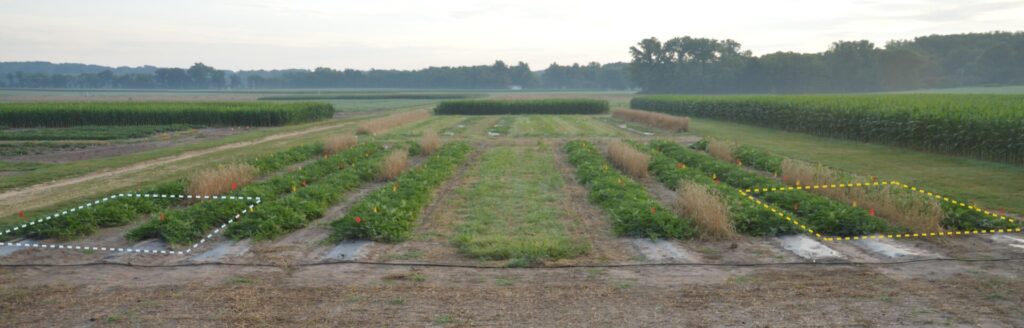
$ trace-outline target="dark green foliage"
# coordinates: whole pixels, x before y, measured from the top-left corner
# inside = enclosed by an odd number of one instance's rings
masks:
[[[46,102],[44,103],[12,103],[0,104],[0,124],[12,127],[71,127],[91,125],[116,125],[120,126],[145,125],[190,124],[212,126],[275,126],[314,121],[333,117],[334,111],[330,104],[316,103],[263,103],[221,102],[190,103],[184,102],[125,102],[117,103],[95,102],[80,102],[70,103]]]
[[[420,166],[404,173],[393,182],[365,197],[353,206],[345,216],[331,223],[333,229],[332,238],[336,240],[357,239],[367,239],[388,242],[398,242],[408,238],[422,209],[432,200],[434,191],[445,181],[452,176],[456,167],[466,159],[471,147],[464,143],[458,142],[445,144]]]
[[[467,94],[445,93],[343,93],[341,94],[305,94],[266,96],[258,98],[258,100],[363,100],[402,99],[415,100],[420,99],[424,100],[459,99],[464,99],[479,98],[485,96],[484,94]]]
[[[680,163],[645,145],[633,143],[635,147],[651,155],[651,160],[649,166],[649,172],[657,179],[667,187],[674,190],[679,186],[680,181],[685,180],[706,186],[713,190],[728,208],[730,219],[734,228],[741,233],[754,236],[769,236],[798,233],[799,229],[774,213],[743,196],[736,189],[726,184],[717,183],[705,173],[697,169],[676,165]]]
[[[827,137],[896,146],[917,150],[1019,164],[1024,164],[1024,96],[1014,95],[818,95],[810,96],[647,96],[633,98],[630,105],[634,108],[679,115],[731,121]]]
[[[434,113],[440,115],[498,115],[521,114],[603,114],[609,111],[608,101],[588,99],[544,99],[542,100],[470,100],[448,101],[442,102],[434,109]]]
[[[590,201],[604,209],[612,219],[614,232],[619,235],[656,238],[688,238],[694,235],[695,231],[690,221],[677,216],[653,199],[643,187],[611,166],[602,154],[592,145],[585,141],[576,140],[566,144],[565,149],[569,156],[569,160],[576,168],[576,174],[579,180],[588,187]]]
[[[968,230],[1018,227],[1018,225],[1004,220],[993,218],[977,211],[942,201],[941,204],[944,215],[942,223],[943,227],[954,230]],[[769,153],[747,145],[737,147],[733,154],[734,157],[741,160],[744,165],[748,165],[759,170],[781,174],[781,163],[786,158],[773,154]],[[842,181],[835,182],[860,182],[850,179]],[[912,193],[909,197],[915,197]]]
[[[224,235],[234,239],[252,238],[260,240],[271,240],[303,227],[312,221],[321,218],[331,205],[341,200],[345,193],[375,178],[379,170],[380,161],[387,152],[378,151],[368,157],[355,152],[352,157],[352,165],[328,175],[316,182],[287,195],[261,204],[258,210],[228,228]]]
[[[179,131],[202,127],[197,125],[172,124],[166,125],[125,126],[121,127],[103,126],[84,126],[68,128],[51,128],[41,129],[37,128],[12,130],[0,130],[0,140],[106,140],[140,138],[159,133]]]
[[[246,162],[257,169],[260,173],[269,173],[293,164],[299,163],[322,153],[323,149],[322,145],[318,143],[313,143],[294,147],[287,150],[275,153],[268,156],[259,157]]]
[[[92,234],[100,228],[120,226],[130,223],[142,215],[150,214],[177,203],[179,199],[136,197],[122,196],[93,206],[72,212],[62,216],[29,226],[21,232],[21,236],[37,239],[46,239],[53,238],[65,241]],[[186,182],[182,180],[162,184],[153,189],[138,193],[167,194],[179,195],[183,194],[186,187]]]
[[[183,245],[198,241],[214,228],[226,222],[247,207],[247,203],[239,201],[203,201],[189,207],[168,211],[164,220],[152,220],[128,232],[126,239],[139,240],[150,238],[160,238],[169,243]],[[272,202],[287,193],[315,184],[325,177],[342,170],[348,170],[352,166],[366,166],[357,164],[383,150],[380,145],[372,143],[363,143],[327,158],[319,160],[295,171],[244,186],[229,195],[259,197],[265,202]],[[264,209],[260,206],[255,213],[259,213]],[[251,219],[248,215],[241,220]]]
[[[891,227],[884,221],[877,217],[870,215],[867,210],[836,202],[822,196],[803,191],[795,190],[766,193],[761,195],[762,199],[782,209],[791,211],[795,214],[794,218],[822,235],[841,236],[856,236],[868,234],[901,231]],[[715,160],[709,156],[685,148],[673,142],[657,140],[651,142],[651,147],[671,158],[719,179],[724,183],[740,189],[772,187],[787,187],[780,182],[748,171],[736,165]]]

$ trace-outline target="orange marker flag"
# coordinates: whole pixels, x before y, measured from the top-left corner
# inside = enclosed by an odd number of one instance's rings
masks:
[[[25,215],[24,211],[20,211],[22,212],[19,212],[19,217],[23,217],[21,218],[25,217]]]

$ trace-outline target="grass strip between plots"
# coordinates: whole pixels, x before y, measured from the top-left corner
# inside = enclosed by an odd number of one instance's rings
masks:
[[[529,263],[545,260],[575,257],[587,253],[590,244],[570,238],[565,221],[561,220],[566,214],[559,204],[564,181],[555,166],[554,154],[548,145],[516,147],[494,147],[483,154],[478,166],[468,177],[474,183],[458,192],[465,201],[458,212],[461,219],[457,225],[454,243],[461,251],[470,256],[485,260],[510,260]]]
[[[363,143],[324,159],[319,160],[298,170],[245,186],[230,195],[259,197],[265,202],[271,202],[290,193],[295,193],[301,188],[305,188],[342,171],[368,165],[369,160],[384,149],[378,143]],[[245,204],[214,204],[206,201],[186,208],[168,212],[164,220],[152,220],[128,232],[126,237],[131,240],[140,240],[150,238],[159,238],[172,244],[183,245],[194,243],[215,227],[225,222],[243,208]],[[261,212],[258,208],[253,214]],[[240,231],[235,236],[243,235]],[[245,224],[243,219],[239,224]]]
[[[638,237],[663,238],[690,238],[696,233],[692,224],[688,219],[680,218],[662,206],[639,184],[610,165],[598,149],[587,141],[575,140],[566,144],[565,149],[570,161],[576,168],[576,174],[581,183],[588,187],[590,201],[605,210],[613,221],[613,230],[619,235]]]
[[[346,215],[331,223],[333,231],[332,238],[336,240],[357,239],[366,239],[387,242],[398,242],[407,239],[415,225],[421,210],[431,202],[434,192],[441,184],[452,176],[457,166],[465,161],[471,148],[465,142],[447,143],[432,155],[420,166],[402,174],[395,181],[368,195],[352,206]]]

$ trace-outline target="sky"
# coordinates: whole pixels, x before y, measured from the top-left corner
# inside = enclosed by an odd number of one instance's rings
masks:
[[[629,47],[648,37],[663,39],[685,36],[734,39],[757,55],[779,51],[820,52],[837,40],[871,40],[881,47],[889,40],[934,34],[1024,30],[1024,1],[1018,0],[900,0],[684,1],[587,1],[537,0],[491,1],[448,0],[438,1],[408,0],[181,0],[167,1],[133,0],[0,0],[0,61],[31,61],[72,62],[114,66],[186,67],[198,61],[224,70],[332,67],[336,69],[414,69],[428,67],[490,64],[499,59],[511,64],[522,61],[539,70],[554,62],[560,64],[629,61]]]

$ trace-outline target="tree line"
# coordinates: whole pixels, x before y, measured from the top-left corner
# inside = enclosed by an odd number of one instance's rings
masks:
[[[629,67],[633,82],[647,93],[787,93],[888,91],[987,85],[1024,84],[1024,32],[994,32],[952,35],[935,35],[888,42],[881,48],[868,41],[837,41],[822,53],[778,52],[755,57],[736,41],[704,38],[678,37],[662,42],[656,38],[644,39],[630,49],[632,60]]]
[[[110,69],[94,72],[96,67],[76,66],[70,69],[84,72],[69,74],[43,71],[58,71],[51,65],[69,65],[65,64],[31,63],[0,63],[0,70],[5,65],[34,70],[35,72],[9,71],[0,78],[0,87],[17,88],[143,89],[277,89],[300,88],[405,88],[428,89],[502,89],[513,88],[536,89],[580,89],[621,90],[633,87],[628,75],[628,63],[617,63],[601,65],[597,63],[565,65],[552,64],[545,70],[537,72],[531,70],[528,64],[521,62],[510,66],[499,60],[491,65],[448,67],[434,67],[418,70],[338,70],[322,67],[311,70],[300,69],[235,71],[219,70],[202,63],[197,63],[186,69],[145,67],[118,74],[116,70],[127,71],[123,68]]]

